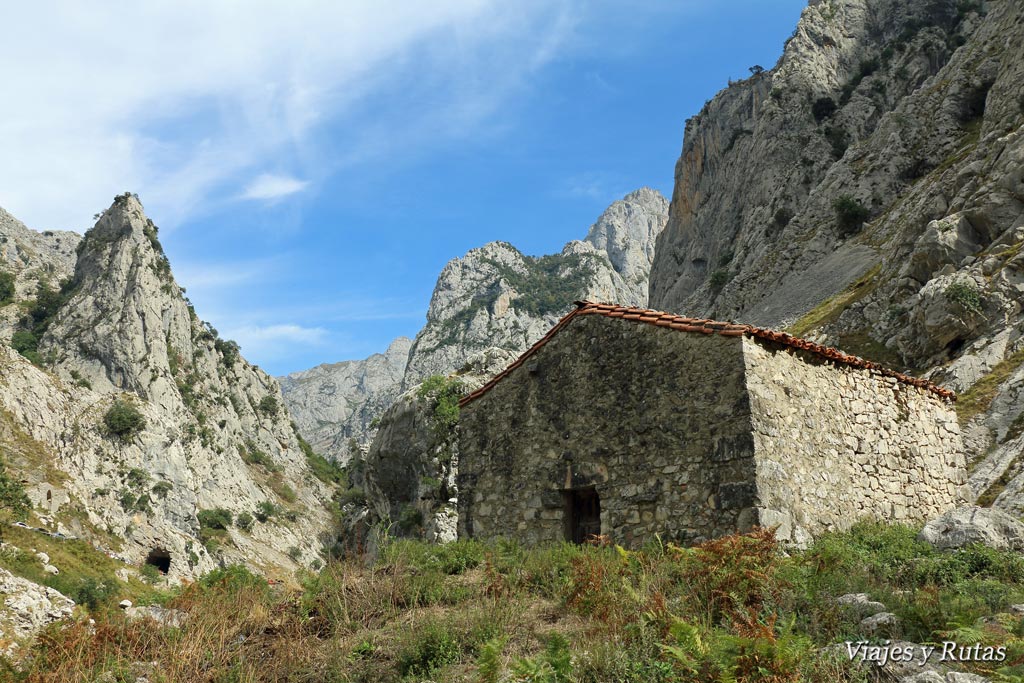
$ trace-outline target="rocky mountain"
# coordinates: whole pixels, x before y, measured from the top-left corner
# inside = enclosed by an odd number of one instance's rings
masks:
[[[1024,507],[1024,404],[1021,400],[1024,358],[1020,313],[1024,289],[1024,170],[1024,51],[1024,7],[1015,2],[825,0],[808,5],[778,64],[720,92],[687,124],[667,228],[659,237],[650,280],[650,306],[677,312],[782,327],[884,363],[914,370],[961,392],[958,410],[974,463],[970,482],[981,501],[1020,512]]]
[[[239,348],[198,319],[173,277],[155,228],[135,196],[122,194],[80,241],[65,234],[37,237],[15,221],[4,222],[6,242],[23,265],[17,272],[18,292],[0,311],[18,320],[9,345],[0,345],[0,442],[11,467],[28,481],[30,494],[56,528],[120,548],[119,554],[137,566],[148,560],[169,571],[172,578],[193,576],[224,562],[243,562],[271,573],[314,561],[331,526],[325,509],[330,490],[312,475],[302,443],[283,408],[278,382],[240,357]],[[60,285],[57,281],[71,263],[66,244],[75,251],[73,275]],[[32,288],[27,268],[53,276]]]
[[[427,376],[450,373],[462,367],[473,355],[494,346],[518,355],[544,334],[579,298],[616,301],[629,305],[645,305],[655,242],[667,219],[668,201],[654,189],[642,188],[611,204],[591,227],[584,239],[568,242],[560,253],[538,257],[528,256],[506,242],[491,242],[447,263],[438,278],[427,314],[427,322],[409,348],[407,340],[397,339],[385,353],[365,360],[326,365],[280,378],[285,400],[299,427],[323,453],[344,462],[350,457],[349,438],[368,444],[376,431],[370,426],[401,393],[415,387]],[[403,356],[408,361],[399,369]]]
[[[573,300],[584,298],[622,302],[626,305],[646,305],[647,280],[656,240],[666,221],[667,201],[657,191],[644,187],[613,203],[599,218],[582,241],[570,241],[560,253],[538,257],[526,256],[506,242],[492,242],[448,263],[439,276],[428,308],[426,325],[416,336],[403,382],[406,389],[432,374],[447,374],[463,364],[472,354],[493,346],[517,353],[524,351],[570,309]]]
[[[396,338],[384,353],[371,355],[368,359],[320,365],[279,379],[289,411],[294,417],[300,431],[318,452],[331,454],[339,461],[347,461],[349,454],[349,442],[353,439],[360,444],[369,442],[373,430],[370,426],[398,397],[413,340],[404,337]]]

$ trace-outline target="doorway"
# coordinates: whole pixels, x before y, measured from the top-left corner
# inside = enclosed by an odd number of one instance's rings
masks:
[[[595,488],[591,487],[583,489],[564,491],[563,495],[565,504],[565,538],[573,543],[582,544],[590,538],[601,534],[600,505],[599,497]]]

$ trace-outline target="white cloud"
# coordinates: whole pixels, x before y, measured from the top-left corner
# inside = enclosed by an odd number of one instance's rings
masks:
[[[264,363],[296,355],[297,347],[322,347],[327,341],[328,331],[320,327],[310,327],[287,323],[262,326],[256,325],[248,325],[222,330],[222,336],[237,341],[242,349],[242,354],[248,359],[258,359]]]
[[[293,177],[269,174],[262,174],[257,177],[247,186],[242,195],[242,199],[261,200],[276,200],[303,190],[309,185],[309,181],[304,181]]]
[[[529,83],[531,73],[554,57],[572,29],[571,0],[507,2],[495,0],[398,0],[387,4],[369,0],[299,0],[287,3],[184,0],[172,3],[7,3],[0,8],[0,25],[20,27],[0,41],[0,73],[4,74],[4,115],[0,119],[0,204],[34,228],[87,228],[89,217],[125,189],[138,192],[158,224],[171,228],[217,197],[241,197],[246,181],[285,160],[290,174],[316,183],[340,164],[354,163],[472,133],[482,126],[501,126],[500,115],[509,97]],[[322,134],[327,126],[352,132],[327,144]]]

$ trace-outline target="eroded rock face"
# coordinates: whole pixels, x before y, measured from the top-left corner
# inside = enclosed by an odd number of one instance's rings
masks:
[[[349,441],[353,439],[358,443],[369,442],[376,430],[371,424],[397,399],[413,341],[401,336],[393,341],[384,354],[374,354],[367,359],[322,365],[280,378],[282,392],[290,414],[294,416],[300,432],[318,452],[343,463],[351,458]]]
[[[311,474],[285,411],[277,381],[248,363],[208,325],[198,319],[173,278],[158,241],[156,229],[134,196],[121,195],[81,242],[73,278],[39,345],[40,356],[49,361],[49,371],[42,371],[5,344],[0,351],[0,437],[11,448],[11,465],[25,473],[33,490],[59,490],[80,518],[128,542],[122,554],[138,565],[156,548],[170,556],[170,578],[193,576],[216,566],[219,561],[242,562],[269,572],[296,566],[288,553],[295,546],[300,562],[309,563],[317,556],[329,524],[324,504],[328,492]],[[210,554],[198,539],[198,511],[225,507],[233,515],[253,513],[262,502],[278,506],[281,515],[246,532],[231,527],[219,552]],[[116,402],[131,405],[146,422],[143,428],[119,436],[110,432],[103,418]]]
[[[0,568],[0,599],[3,603],[0,607],[0,641],[13,641],[6,651],[0,651],[0,655],[10,655],[20,642],[25,642],[48,624],[71,616],[75,605],[74,601],[54,589],[34,583]]]

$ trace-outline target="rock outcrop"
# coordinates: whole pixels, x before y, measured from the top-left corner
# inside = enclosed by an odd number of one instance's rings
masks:
[[[958,3],[953,0],[907,3],[884,0],[826,0],[808,5],[777,66],[724,89],[688,122],[667,226],[658,241],[650,282],[650,306],[684,313],[780,327],[888,365],[911,369],[962,393],[958,409],[973,468],[970,483],[978,499],[1020,514],[1024,509],[1024,404],[1020,403],[1024,358],[1020,313],[1024,292],[1024,99],[1024,53],[1014,47],[1024,41],[1024,6],[1009,2]]]
[[[136,564],[151,560],[175,578],[193,576],[224,562],[242,562],[270,572],[315,560],[329,526],[326,487],[312,477],[305,456],[282,403],[278,382],[242,359],[237,346],[200,321],[173,278],[153,225],[134,196],[122,195],[78,244],[74,275],[44,307],[34,303],[26,325],[39,337],[34,357],[41,369],[10,347],[0,345],[0,432],[12,466],[28,480],[31,490],[52,486],[68,504],[46,511],[80,535],[104,533],[125,539],[123,554]],[[232,517],[260,512],[265,521],[249,527],[201,528],[199,513],[222,508]]]
[[[654,255],[654,244],[666,221],[667,202],[657,191],[645,187],[612,204],[591,228],[584,240],[569,242],[559,254],[536,257],[526,256],[506,242],[492,242],[448,263],[439,276],[427,314],[427,323],[415,339],[404,380],[407,389],[430,375],[451,373],[476,352],[492,347],[503,348],[517,354],[523,352],[569,310],[574,300],[585,298],[641,306],[646,304],[647,278]]]
[[[456,397],[474,391],[516,359],[516,354],[504,349],[492,348],[474,354],[458,371],[436,386],[417,385],[402,394],[380,419],[380,427],[365,458],[363,477],[370,512],[369,523],[389,522],[393,533],[419,536],[435,542],[455,541],[457,525],[457,484],[458,448],[454,425],[439,423],[436,413],[440,394],[448,390]]]
[[[9,655],[22,643],[26,642],[48,624],[71,616],[75,605],[74,601],[56,590],[14,575],[0,567],[0,650],[0,656]]]
[[[374,422],[398,397],[413,341],[401,336],[392,342],[385,353],[372,355],[368,359],[320,365],[310,369],[279,378],[285,402],[300,431],[316,451],[343,463],[351,457],[350,439],[360,444],[368,443],[376,431]]]

